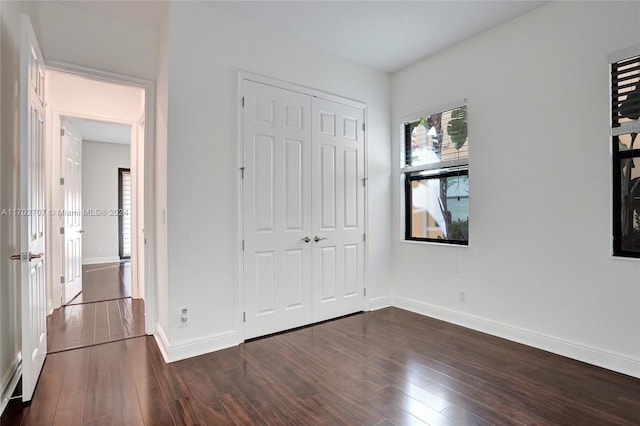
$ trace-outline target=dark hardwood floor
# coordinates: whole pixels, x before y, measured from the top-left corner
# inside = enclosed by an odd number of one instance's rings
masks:
[[[99,302],[63,306],[55,310],[47,319],[47,345],[49,353],[145,335],[144,301],[140,299],[126,298]]]
[[[477,332],[394,308],[388,308],[248,342],[239,346],[166,365],[152,337],[147,336],[49,355],[32,403],[24,407],[13,400],[2,417],[2,425],[223,425],[228,424],[261,425],[269,424],[374,425],[640,425],[640,380]]]
[[[89,265],[83,265],[82,270],[82,292],[68,304],[78,304],[110,300],[128,297],[132,297],[131,288],[131,261],[124,261],[112,263]]]

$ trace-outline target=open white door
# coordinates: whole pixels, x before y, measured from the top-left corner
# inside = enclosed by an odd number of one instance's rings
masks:
[[[61,164],[61,169],[64,203],[64,257],[63,262],[64,266],[64,303],[70,303],[82,290],[82,234],[81,183],[82,137],[78,130],[73,127],[68,121],[64,120],[61,127],[61,147],[63,164]]]
[[[22,381],[23,401],[31,400],[45,359],[47,347],[46,330],[46,297],[44,255],[44,226],[45,222],[44,187],[44,62],[29,18],[23,14],[21,24],[21,44],[20,103],[20,141],[21,147],[20,170],[20,208],[22,212],[20,222],[21,252],[18,256],[21,262],[21,315],[22,337]]]

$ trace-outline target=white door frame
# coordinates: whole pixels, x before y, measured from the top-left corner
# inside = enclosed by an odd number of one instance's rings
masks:
[[[237,241],[236,251],[238,260],[237,311],[235,318],[235,329],[239,331],[239,340],[244,342],[244,320],[243,316],[244,308],[244,253],[242,244],[244,224],[243,217],[243,132],[243,105],[244,81],[248,80],[307,95],[362,109],[364,110],[364,122],[368,123],[368,108],[366,103],[280,80],[247,71],[239,70],[238,75],[237,131],[237,212],[238,216]],[[364,204],[365,208],[364,217],[364,226],[365,234],[369,235],[368,221],[368,132],[364,131],[364,179],[367,184],[364,189]],[[368,282],[368,251],[369,238],[363,243],[364,251],[364,303],[363,310],[369,311],[369,299],[366,293]]]
[[[149,80],[83,67],[62,62],[51,61],[46,64],[48,69],[104,82],[137,87],[145,90],[144,153],[143,165],[144,175],[142,188],[138,188],[138,193],[144,193],[144,218],[134,218],[140,230],[144,230],[144,241],[138,241],[144,248],[144,261],[137,266],[143,270],[137,275],[145,280],[140,285],[144,288],[145,310],[145,328],[146,334],[151,335],[156,332],[157,312],[156,262],[155,227],[155,87],[155,83]],[[132,127],[132,139],[137,131],[138,120],[129,123]],[[78,114],[61,114],[79,118],[91,118],[89,117],[78,117]],[[141,182],[137,177],[136,182]]]
[[[48,127],[50,138],[51,154],[59,156],[62,146],[59,141],[63,119],[74,119],[99,121],[127,125],[131,127],[130,138],[130,150],[134,153],[137,121],[127,121],[119,120],[106,116],[102,116],[55,109],[51,109],[47,113]],[[51,212],[47,219],[51,220],[48,232],[48,249],[64,252],[64,248],[58,244],[65,239],[55,231],[64,226],[63,216],[58,213],[64,211],[64,189],[54,181],[50,188],[50,198],[48,207]],[[68,297],[60,289],[58,277],[63,275],[63,269],[54,269],[55,265],[49,265],[48,273],[49,281],[48,288],[52,294],[48,294],[49,311],[59,308]],[[60,168],[61,158],[48,158],[47,165],[50,169],[47,178],[53,181],[63,174]],[[131,276],[132,297],[137,297],[136,290],[139,285],[136,276]],[[57,261],[64,260],[64,255],[56,256],[51,253],[50,258]],[[137,158],[131,155],[131,161],[134,165]]]

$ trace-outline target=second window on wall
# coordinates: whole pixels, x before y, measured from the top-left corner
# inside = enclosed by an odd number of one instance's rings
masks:
[[[405,240],[468,245],[469,235],[469,148],[466,105],[462,102],[452,107],[440,108],[438,112],[415,116],[403,123],[403,132],[404,152],[402,170],[404,185]]]
[[[130,169],[126,168],[118,168],[118,209],[119,231],[119,255],[120,259],[130,259],[132,242],[131,235],[131,176]]]

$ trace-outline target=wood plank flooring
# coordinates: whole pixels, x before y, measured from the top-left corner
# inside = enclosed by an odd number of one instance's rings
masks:
[[[132,337],[145,335],[144,300],[126,298],[107,301],[64,306],[55,310],[47,319],[47,329],[48,349],[49,353],[124,339]]]
[[[131,261],[123,261],[114,263],[87,265],[83,265],[82,280],[82,292],[69,303],[76,304],[109,300],[128,297],[132,297],[131,288]]]
[[[239,346],[166,365],[152,337],[142,337],[49,355],[32,403],[25,407],[13,401],[2,416],[2,425],[299,425],[609,425],[640,425],[640,380],[477,332],[394,308],[387,308],[249,342]]]

